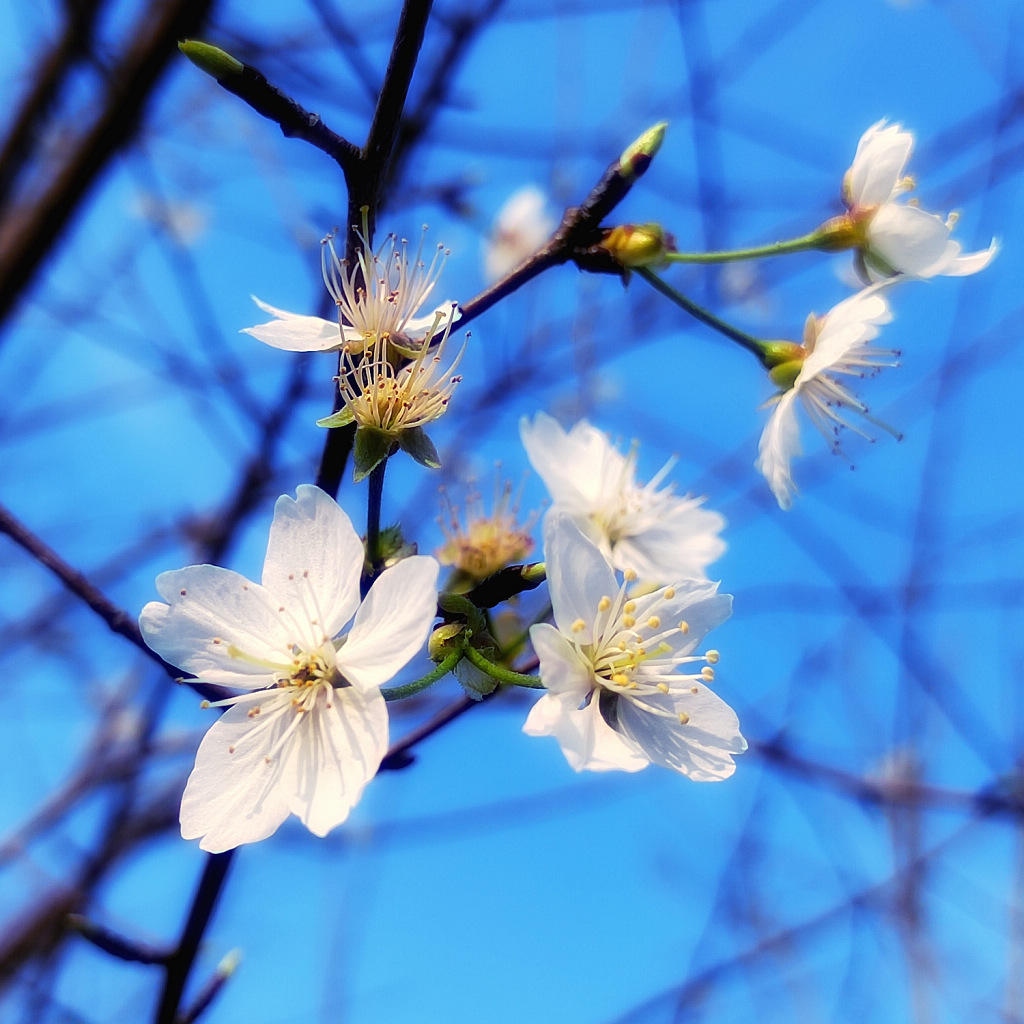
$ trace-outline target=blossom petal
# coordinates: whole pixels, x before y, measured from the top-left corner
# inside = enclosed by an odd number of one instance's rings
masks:
[[[899,184],[913,148],[914,140],[912,133],[902,131],[899,124],[887,126],[884,119],[870,127],[861,137],[853,163],[847,173],[846,198],[847,204],[852,207],[871,207],[887,203],[899,190]]]
[[[732,756],[747,750],[747,744],[740,733],[738,719],[731,707],[706,687],[698,686],[697,691],[645,697],[641,703],[621,696],[617,703],[617,723],[623,734],[634,742],[651,761],[680,772],[697,781],[716,781],[729,777],[736,770]],[[681,713],[687,716],[686,724],[681,724],[678,717]],[[645,705],[665,713],[661,714],[645,709]]]
[[[793,480],[790,467],[791,458],[802,454],[795,404],[796,391],[792,389],[779,398],[771,415],[763,430],[759,445],[759,455],[754,467],[764,475],[781,508],[787,510],[792,506],[793,496],[798,490]]]
[[[620,588],[615,573],[595,544],[582,533],[569,514],[552,509],[544,518],[544,550],[551,601],[556,625],[563,634],[571,635],[580,643],[590,642],[593,622],[601,597],[614,597]],[[583,629],[572,629],[578,623],[583,623]]]
[[[312,833],[322,836],[344,821],[360,797],[367,782],[374,777],[387,750],[388,738],[388,716],[384,700],[377,688],[364,692],[352,686],[333,690],[328,701],[320,700],[313,711],[305,715],[296,739],[289,750],[283,778],[289,798],[289,808]]]
[[[599,710],[599,695],[595,692],[594,697],[582,708],[577,707],[569,696],[544,695],[532,709],[522,730],[529,735],[553,735],[558,741],[569,765],[576,771],[605,771],[616,770],[635,772],[646,767],[650,761],[607,724]]]
[[[973,275],[986,268],[998,253],[999,247],[998,239],[993,238],[988,248],[971,253],[961,254],[959,243],[952,242],[943,262],[935,268],[928,268],[928,272],[922,272],[922,276],[932,276],[936,274],[956,277]]]
[[[183,796],[180,815],[182,837],[186,839],[201,838],[200,847],[209,852],[222,852],[242,844],[261,840],[272,834],[289,815],[288,794],[281,783],[285,765],[281,758],[267,759],[277,740],[294,716],[287,690],[270,691],[257,719],[249,716],[250,704],[231,707],[210,728],[201,743]]]
[[[520,436],[530,462],[547,487],[555,506],[579,516],[588,516],[599,500],[604,482],[608,476],[621,476],[621,466],[626,460],[610,443],[606,435],[584,420],[578,421],[567,434],[553,417],[541,412],[536,415],[532,423],[524,416],[520,421]]]
[[[807,382],[845,360],[853,350],[868,343],[879,335],[878,327],[892,321],[892,316],[885,294],[895,283],[891,278],[866,288],[839,303],[828,312],[812,349],[805,359],[794,386],[797,391]]]
[[[732,615],[732,595],[718,593],[718,583],[704,580],[684,580],[673,585],[674,597],[667,598],[664,588],[635,600],[636,608],[633,614],[638,622],[644,621],[653,609],[665,628],[683,622],[687,623],[685,631],[681,629],[663,638],[662,643],[671,649],[673,655],[687,655],[694,651],[710,631],[725,622]]]
[[[315,647],[327,639],[337,636],[356,610],[359,602],[359,583],[364,557],[363,545],[345,512],[327,493],[312,485],[299,485],[296,500],[285,494],[277,499],[262,575],[263,586],[290,611],[306,634],[302,639],[306,646]]]
[[[559,696],[568,694],[580,705],[595,686],[593,671],[583,660],[574,646],[553,626],[547,623],[539,623],[530,627],[530,639],[540,663],[540,677],[549,693]]]
[[[379,687],[393,677],[421,649],[436,613],[438,562],[430,556],[412,556],[385,570],[374,583],[359,609],[345,643],[338,652],[338,664],[345,677],[359,688]]]
[[[206,681],[247,689],[273,685],[276,669],[287,668],[289,626],[277,611],[277,602],[260,586],[233,571],[212,565],[198,565],[160,574],[156,581],[157,590],[167,603],[151,602],[141,612],[139,623],[145,642],[168,662]]]
[[[724,553],[727,545],[718,535],[725,525],[725,518],[717,512],[701,507],[704,498],[687,498],[678,500],[656,523],[635,535],[621,538],[612,546],[611,559],[613,565],[622,570],[633,568],[642,580],[663,582],[687,578],[703,578],[708,565]]]
[[[340,349],[345,340],[337,321],[328,321],[319,317],[296,314],[271,306],[252,296],[254,302],[264,311],[277,318],[266,323],[243,329],[241,333],[247,333],[264,343],[278,349],[297,352],[312,351],[329,351]]]
[[[890,203],[883,206],[875,215],[868,226],[868,245],[893,269],[910,276],[929,277],[942,272],[941,268],[951,261],[959,251],[959,246],[950,241],[950,228],[942,218],[913,206]]]

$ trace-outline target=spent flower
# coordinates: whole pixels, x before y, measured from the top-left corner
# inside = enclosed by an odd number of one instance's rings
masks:
[[[437,561],[427,556],[412,556],[385,570],[360,602],[364,547],[345,512],[321,489],[302,484],[295,498],[278,498],[260,584],[233,571],[212,565],[198,565],[160,574],[156,586],[163,600],[144,607],[139,622],[146,643],[166,660],[201,680],[242,691],[213,705],[228,708],[202,740],[181,804],[181,832],[185,839],[199,838],[201,849],[216,853],[270,836],[291,813],[319,837],[345,820],[388,749],[388,716],[380,688],[421,649],[436,611]]]
[[[797,416],[797,402],[803,406],[810,420],[837,453],[840,449],[839,432],[844,426],[871,441],[875,438],[848,417],[850,412],[898,437],[899,433],[870,415],[868,408],[839,378],[861,378],[878,372],[883,367],[897,365],[897,350],[875,348],[870,344],[892,316],[884,294],[890,284],[881,282],[845,299],[820,318],[812,314],[806,320],[803,344],[780,342],[767,345],[775,359],[769,376],[781,389],[769,402],[774,408],[761,436],[756,468],[765,476],[781,508],[790,509],[796,489],[790,467],[792,458],[802,454]]]
[[[724,779],[735,771],[733,756],[747,749],[734,711],[706,685],[713,680],[719,652],[694,653],[708,632],[731,615],[731,596],[718,594],[718,584],[704,580],[683,580],[635,598],[628,591],[637,574],[629,570],[621,584],[602,551],[583,534],[570,516],[553,511],[544,522],[544,549],[555,625],[537,624],[529,630],[547,692],[534,706],[523,729],[528,735],[555,735],[569,764],[576,770],[640,770],[653,761],[702,782]]]
[[[703,508],[705,497],[678,497],[671,486],[660,486],[675,463],[671,458],[646,485],[636,481],[637,445],[625,455],[618,451],[607,436],[583,419],[566,433],[553,417],[539,412],[532,423],[524,417],[520,422],[520,435],[530,462],[547,487],[553,502],[552,511],[567,512],[587,536],[594,541],[617,569],[634,569],[644,581],[656,582],[704,576],[707,565],[724,553],[725,544],[718,535],[726,523],[720,514]]]

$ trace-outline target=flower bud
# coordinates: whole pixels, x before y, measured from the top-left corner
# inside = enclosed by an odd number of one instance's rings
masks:
[[[651,161],[661,147],[667,127],[667,122],[662,121],[651,127],[625,149],[620,157],[618,169],[619,173],[627,182],[631,182],[643,174],[647,169]]]
[[[185,56],[198,68],[218,81],[242,75],[245,65],[220,48],[197,40],[182,40],[178,45],[180,52]]]
[[[658,223],[645,223],[637,225],[631,224],[621,225],[611,229],[607,232],[598,247],[605,250],[620,264],[626,268],[648,267],[663,263],[666,253],[675,251],[674,239]]]

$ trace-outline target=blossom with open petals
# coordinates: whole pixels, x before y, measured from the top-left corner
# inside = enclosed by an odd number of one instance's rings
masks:
[[[387,336],[396,345],[419,340],[440,321],[459,319],[458,307],[449,301],[426,315],[416,316],[434,288],[443,269],[447,254],[440,245],[429,264],[424,261],[422,238],[416,253],[410,257],[406,240],[399,241],[390,234],[375,253],[367,244],[357,250],[355,266],[337,256],[331,237],[322,242],[323,277],[338,309],[339,319],[335,321],[293,313],[274,307],[253,296],[257,305],[276,319],[243,330],[266,344],[289,351],[334,351],[346,346],[353,352],[359,352],[376,338]]]
[[[838,433],[844,426],[872,441],[873,437],[848,418],[849,411],[899,437],[891,428],[870,416],[868,407],[837,378],[867,376],[886,366],[894,366],[899,353],[894,350],[873,348],[870,343],[879,334],[879,327],[892,319],[884,292],[890,285],[883,283],[867,288],[839,303],[823,317],[808,316],[802,346],[794,343],[776,344],[775,349],[786,353],[771,372],[772,380],[784,388],[769,401],[775,406],[762,434],[756,468],[765,476],[782,509],[790,509],[795,488],[790,467],[792,457],[802,454],[797,417],[797,402],[803,406],[813,424],[825,437],[835,452],[839,450]]]
[[[871,126],[861,137],[854,160],[843,180],[843,200],[850,213],[834,225],[838,237],[849,239],[842,247],[856,246],[858,250],[858,268],[866,281],[902,274],[923,278],[939,275],[964,276],[983,270],[991,261],[998,249],[995,238],[986,250],[961,255],[961,245],[950,237],[957,218],[953,213],[945,219],[925,211],[915,204],[898,202],[899,197],[914,188],[914,180],[903,174],[912,151],[915,138],[898,124],[889,125],[883,120]]]
[[[548,691],[531,710],[523,731],[531,735],[555,735],[574,770],[640,770],[653,761],[702,782],[724,779],[734,772],[733,756],[747,749],[734,711],[708,687],[719,652],[694,653],[706,634],[731,615],[731,596],[718,594],[716,582],[685,580],[633,599],[627,589],[635,574],[629,571],[621,585],[610,563],[567,514],[552,512],[545,522],[545,557],[555,624],[535,624],[529,633],[540,662],[540,675]],[[682,666],[701,666],[696,673],[678,671]]]
[[[567,432],[550,416],[539,412],[532,423],[524,417],[520,422],[520,435],[531,464],[544,482],[553,500],[553,510],[567,512],[618,569],[634,569],[643,580],[655,582],[704,576],[707,565],[722,554],[726,546],[718,535],[726,522],[720,514],[703,508],[704,497],[677,497],[671,486],[659,487],[676,460],[670,459],[649,483],[636,482],[636,446],[623,456],[605,435],[584,419]]]
[[[203,850],[218,852],[268,837],[292,812],[319,837],[344,821],[387,750],[388,716],[380,689],[423,645],[436,610],[437,562],[431,557],[410,556],[382,573],[361,603],[359,587],[364,548],[344,511],[321,489],[303,484],[294,499],[283,495],[277,502],[260,584],[222,567],[199,565],[160,574],[156,586],[165,602],[152,602],[144,608],[139,621],[146,643],[164,659],[205,682],[225,685],[243,692],[217,704],[229,708],[204,736],[184,793],[180,817],[183,838],[200,838]]]

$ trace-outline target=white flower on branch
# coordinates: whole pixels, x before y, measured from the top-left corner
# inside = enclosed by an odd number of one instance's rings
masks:
[[[883,120],[871,126],[861,137],[854,160],[843,179],[843,200],[850,212],[834,226],[840,233],[845,231],[858,249],[858,268],[866,281],[902,274],[923,278],[939,275],[962,276],[973,274],[985,268],[995,256],[998,247],[995,238],[986,250],[961,255],[961,245],[950,237],[957,218],[955,213],[945,218],[924,211],[914,202],[900,203],[899,198],[914,188],[914,180],[903,173],[914,146],[914,136],[897,124],[889,125]]]
[[[378,338],[387,336],[395,346],[414,344],[430,330],[438,330],[437,320],[455,322],[460,316],[456,304],[448,302],[422,317],[416,315],[431,294],[442,272],[448,253],[439,245],[429,265],[423,260],[423,239],[414,255],[410,257],[407,241],[390,234],[375,253],[366,242],[357,252],[354,266],[338,257],[331,237],[322,242],[323,277],[338,309],[338,320],[334,321],[289,312],[272,306],[253,296],[254,302],[276,319],[243,331],[273,347],[290,351],[334,351],[346,347],[357,354]]]
[[[181,804],[181,828],[184,839],[200,838],[203,850],[217,852],[269,837],[290,814],[296,814],[311,832],[321,837],[344,820],[380,764],[388,743],[388,715],[380,689],[423,645],[436,610],[437,561],[424,555],[407,558],[382,573],[361,603],[359,587],[364,548],[345,512],[321,489],[302,484],[295,499],[282,495],[276,505],[260,584],[222,567],[199,565],[160,574],[156,586],[165,602],[151,602],[142,611],[139,624],[148,645],[163,658],[203,681],[244,691],[216,705],[229,708],[203,738]]]
[[[520,435],[531,464],[544,482],[553,500],[553,511],[566,511],[588,537],[595,542],[618,570],[634,569],[642,580],[655,582],[704,576],[707,565],[723,554],[726,546],[718,535],[726,523],[721,515],[702,507],[705,497],[677,497],[671,486],[659,487],[676,461],[671,458],[648,484],[639,484],[636,479],[637,450],[635,444],[625,456],[617,450],[606,435],[582,419],[568,433],[550,416],[539,412],[532,423],[524,417],[520,422]]]
[[[639,597],[629,597],[628,588],[637,575],[628,571],[622,584],[598,547],[583,534],[569,515],[552,511],[545,522],[544,549],[555,625],[539,624],[529,630],[547,692],[532,709],[523,730],[530,735],[555,735],[569,764],[576,770],[640,770],[653,761],[702,782],[724,779],[734,772],[733,756],[747,749],[734,711],[706,685],[713,680],[718,651],[693,654],[705,635],[731,615],[731,596],[717,594],[718,583],[687,579]],[[678,671],[682,666],[699,666],[697,673]]]
[[[797,402],[803,406],[809,419],[838,453],[840,428],[847,427],[870,441],[875,438],[849,419],[848,413],[853,413],[899,438],[899,433],[871,416],[867,407],[838,377],[862,378],[897,364],[898,351],[874,348],[870,343],[879,334],[879,327],[893,319],[883,292],[891,285],[882,283],[863,290],[841,302],[822,317],[809,316],[805,326],[804,343],[774,343],[779,362],[771,371],[772,380],[783,389],[767,403],[775,406],[761,436],[756,468],[765,476],[781,508],[790,509],[796,489],[789,466],[793,457],[802,454],[797,417]]]

